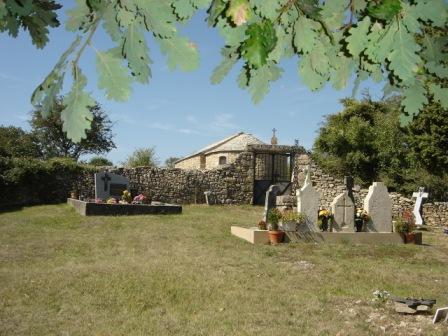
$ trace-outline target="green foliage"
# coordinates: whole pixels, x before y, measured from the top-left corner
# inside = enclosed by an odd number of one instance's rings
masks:
[[[387,21],[391,20],[394,16],[398,14],[401,8],[401,4],[400,0],[384,0],[377,5],[372,5],[373,2],[369,5],[368,10],[369,14],[378,19],[384,20]]]
[[[75,142],[79,142],[86,137],[86,130],[90,130],[93,116],[89,108],[95,104],[94,100],[84,91],[87,81],[86,77],[81,72],[77,66],[73,66],[73,82],[71,90],[67,96],[65,96],[63,100],[64,108],[61,112],[61,119],[63,122],[63,130],[67,135],[67,137]],[[43,112],[43,115],[48,114],[48,112]]]
[[[343,89],[352,77],[356,77],[355,88],[364,80],[386,81],[404,96],[402,105],[407,115],[401,121],[407,124],[422,110],[430,97],[447,107],[446,83],[440,81],[448,77],[446,50],[447,3],[443,0],[385,0],[381,1],[345,0],[320,1],[316,0],[274,0],[270,1],[254,0],[131,0],[89,1],[77,0],[75,8],[69,8],[66,29],[81,33],[81,41],[72,45],[33,95],[33,104],[41,104],[45,116],[63,87],[64,75],[70,63],[75,70],[74,83],[64,114],[64,127],[72,140],[79,141],[86,136],[85,131],[89,126],[88,106],[92,99],[85,93],[86,80],[78,68],[78,62],[86,47],[92,46],[92,37],[101,23],[114,44],[110,50],[97,52],[98,87],[105,89],[107,98],[123,101],[130,96],[132,79],[146,84],[151,76],[149,50],[145,37],[146,32],[152,34],[167,58],[169,68],[189,71],[197,68],[199,61],[197,46],[186,38],[179,36],[176,24],[183,23],[192,18],[199,9],[207,9],[209,26],[217,26],[224,39],[223,60],[212,76],[212,83],[220,82],[234,65],[243,65],[238,80],[240,87],[250,91],[254,102],[259,102],[269,89],[269,83],[281,75],[281,70],[276,70],[281,59],[298,56],[298,73],[310,90],[318,91],[330,82],[336,89]],[[20,5],[14,0],[0,1],[0,29],[16,36],[20,26],[29,29],[35,44],[41,47],[46,43],[47,27],[58,25],[54,10],[60,6],[51,1],[21,0]],[[130,72],[122,65],[125,60]],[[426,87],[427,82],[436,83]]]
[[[430,101],[415,119],[405,128],[400,127],[400,118],[399,99],[395,98],[378,102],[374,102],[369,99],[365,99],[359,102],[351,99],[343,99],[344,110],[339,114],[328,116],[321,128],[313,148],[313,157],[324,170],[338,176],[353,175],[358,183],[366,187],[373,181],[384,181],[390,190],[397,190],[409,196],[422,185],[429,191],[431,198],[437,200],[446,200],[448,196],[445,186],[448,181],[448,154],[446,150],[448,146],[448,111],[435,101]],[[401,100],[415,99],[410,96]]]
[[[92,157],[88,162],[87,164],[89,165],[96,166],[113,166],[113,164],[111,161],[104,157],[96,156],[97,157]]]
[[[147,148],[139,148],[134,151],[123,163],[124,166],[129,167],[139,167],[143,166],[156,167],[158,166],[158,160],[155,153],[155,149],[154,147],[151,147]]]
[[[179,160],[181,158],[175,157],[170,157],[165,160],[165,166],[168,168],[174,168],[175,166],[175,162]]]
[[[267,215],[267,220],[269,224],[269,230],[278,230],[278,224],[282,217],[282,213],[276,208],[270,208]]]
[[[89,108],[89,112],[92,116],[91,128],[86,132],[86,137],[79,142],[72,141],[64,130],[64,126],[61,114],[65,109],[62,99],[58,99],[55,103],[53,108],[49,116],[44,118],[39,107],[35,109],[32,113],[30,124],[33,136],[39,144],[40,150],[44,158],[61,157],[67,157],[78,160],[81,155],[92,154],[103,154],[115,148],[112,131],[112,123],[99,104],[95,103]]]
[[[75,160],[64,158],[56,158],[44,161],[30,158],[0,158],[0,191],[0,204],[5,205],[23,205],[28,204],[55,203],[64,202],[68,195],[76,178],[81,172],[86,171],[91,172],[88,167],[82,167],[76,164]]]
[[[7,31],[12,37],[17,37],[20,29],[28,30],[30,34],[33,44],[38,48],[43,48],[49,40],[48,37],[48,27],[58,27],[60,24],[57,17],[56,10],[60,9],[62,6],[51,0],[23,0],[19,1],[15,0],[2,0],[0,3],[0,32]]]
[[[248,26],[247,31],[248,38],[244,42],[242,46],[242,50],[243,56],[251,66],[255,68],[259,68],[265,64],[267,60],[269,54],[274,48],[276,44],[277,40],[275,31],[272,22],[269,20],[265,20],[260,23],[254,23]]]
[[[4,126],[0,126],[0,157],[27,157],[38,158],[42,156],[36,137],[32,134],[26,132],[22,129],[18,127],[10,126],[8,127]]]

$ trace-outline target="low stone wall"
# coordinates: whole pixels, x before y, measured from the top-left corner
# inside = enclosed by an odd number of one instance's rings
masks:
[[[145,192],[154,200],[170,203],[184,204],[191,203],[205,203],[205,199],[204,192],[210,190],[218,204],[251,204],[253,192],[253,171],[252,154],[248,152],[241,154],[233,164],[226,165],[220,168],[205,171],[195,170],[186,170],[174,168],[152,168],[148,167],[126,168],[119,168],[109,169],[108,171],[128,177],[130,181],[130,189],[135,193]],[[90,198],[94,198],[94,184],[93,173],[81,175],[73,188],[81,195]]]
[[[303,185],[305,178],[307,168],[311,166],[311,180],[315,188],[319,191],[321,198],[321,207],[329,209],[331,203],[335,197],[346,190],[343,179],[333,177],[323,172],[310,158],[309,154],[303,154],[296,157],[293,174],[293,195],[295,195],[295,191]],[[425,224],[432,226],[443,226],[448,225],[448,202],[436,202],[434,203],[424,203],[422,207],[422,214]],[[403,210],[413,210],[415,199],[409,199],[398,193],[390,192],[393,208],[393,216],[398,217]],[[362,189],[353,193],[355,198],[356,208],[363,208],[363,203],[369,189]]]

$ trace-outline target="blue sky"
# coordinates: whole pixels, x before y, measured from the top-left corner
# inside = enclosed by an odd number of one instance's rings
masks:
[[[137,148],[155,146],[157,155],[162,163],[170,156],[182,157],[220,139],[240,131],[250,132],[267,143],[272,135],[271,129],[275,126],[280,144],[293,144],[295,138],[306,148],[310,149],[324,115],[336,113],[341,110],[340,99],[351,95],[352,84],[342,91],[337,91],[329,86],[314,94],[304,86],[297,75],[297,57],[280,64],[284,69],[284,76],[272,85],[270,92],[261,103],[253,105],[249,93],[238,88],[236,79],[239,69],[238,65],[220,85],[210,85],[210,76],[214,68],[221,61],[220,50],[224,42],[216,30],[208,28],[204,21],[205,13],[200,11],[187,26],[180,27],[181,32],[199,46],[201,62],[199,69],[193,72],[169,71],[165,59],[152,39],[147,35],[152,61],[152,79],[149,85],[134,84],[132,96],[125,104],[106,100],[104,93],[96,87],[95,57],[93,50],[87,49],[82,58],[80,65],[89,79],[88,89],[114,122],[113,131],[117,148],[105,155],[117,165]],[[28,129],[29,114],[32,109],[30,97],[34,89],[50,71],[60,55],[74,39],[75,34],[66,31],[62,26],[50,32],[50,41],[42,51],[32,45],[28,33],[21,32],[18,38],[14,39],[5,34],[0,34],[0,124],[18,126]],[[106,50],[114,45],[104,33],[99,30],[92,41],[96,49]],[[378,86],[367,83],[360,88],[368,87],[374,99],[382,96]],[[73,5],[73,1],[61,1],[64,7],[60,12],[60,20],[65,22],[65,11]]]

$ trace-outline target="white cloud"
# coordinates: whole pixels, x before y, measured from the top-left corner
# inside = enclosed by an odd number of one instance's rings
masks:
[[[214,119],[213,120],[210,125],[211,127],[219,129],[238,129],[239,127],[233,122],[234,118],[233,114],[223,113],[221,114],[215,115]]]
[[[7,81],[11,81],[19,83],[31,83],[31,81],[25,79],[12,75],[7,74],[2,72],[0,72],[0,78]]]

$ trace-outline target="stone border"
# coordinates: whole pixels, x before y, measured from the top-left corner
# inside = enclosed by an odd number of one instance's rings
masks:
[[[130,204],[111,204],[87,202],[76,199],[68,198],[66,203],[73,206],[78,213],[84,216],[109,216],[132,215],[165,214],[182,214],[182,206],[169,204],[159,205]]]
[[[286,232],[285,238],[285,242],[296,242],[301,241],[305,242],[328,243],[372,244],[375,245],[388,244],[404,244],[402,236],[398,233],[359,232],[308,232],[304,233],[292,232]],[[260,230],[254,227],[250,228],[246,228],[235,226],[231,226],[231,234],[232,234],[253,244],[269,244],[268,230]],[[422,243],[422,232],[415,232],[415,238],[416,244],[421,245]]]

